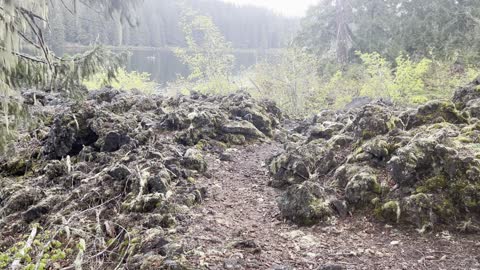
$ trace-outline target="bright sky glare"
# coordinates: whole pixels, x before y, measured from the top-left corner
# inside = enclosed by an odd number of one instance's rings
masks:
[[[241,5],[246,5],[244,4],[259,6],[268,8],[282,15],[300,17],[304,16],[309,6],[316,4],[320,0],[225,0],[223,1],[234,3]]]

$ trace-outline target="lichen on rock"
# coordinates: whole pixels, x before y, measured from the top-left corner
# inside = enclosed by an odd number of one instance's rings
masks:
[[[455,227],[461,221],[480,224],[480,129],[477,109],[480,98],[479,83],[478,79],[471,84],[458,90],[451,101],[431,101],[414,109],[405,109],[382,102],[374,101],[364,105],[337,112],[325,111],[310,120],[303,121],[288,135],[285,150],[269,161],[269,170],[273,178],[273,186],[282,188],[288,186],[286,198],[297,198],[295,194],[302,194],[308,199],[302,200],[294,199],[284,200],[281,209],[296,209],[302,213],[307,213],[313,197],[303,185],[307,182],[319,189],[334,189],[332,201],[346,201],[348,208],[354,215],[357,210],[390,223],[402,223],[421,228],[441,225]],[[286,217],[294,216],[291,212],[281,211]],[[313,223],[315,214],[306,219]],[[301,218],[289,218],[298,222],[302,222]],[[324,198],[323,194],[316,197]],[[334,126],[339,128],[328,128]]]

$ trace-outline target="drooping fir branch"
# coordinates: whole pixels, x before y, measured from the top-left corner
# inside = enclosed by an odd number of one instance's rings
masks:
[[[5,26],[0,32],[0,62],[3,63],[0,67],[0,77],[5,78],[6,84],[9,88],[26,87],[44,87],[48,85],[53,89],[59,90],[78,85],[81,81],[97,72],[105,70],[108,75],[108,79],[114,78],[116,71],[124,57],[120,55],[115,55],[97,44],[89,52],[71,57],[59,57],[50,50],[45,40],[44,30],[48,29],[47,10],[47,0],[27,0],[20,2],[14,1],[0,0],[0,20]],[[77,1],[88,4],[92,9],[96,8],[99,12],[103,12],[133,25],[130,13],[141,0],[70,0],[74,7],[72,12],[76,12]],[[30,50],[23,50],[24,45],[32,46]],[[65,1],[61,0],[62,4],[67,8]]]
[[[83,80],[88,78],[98,72],[106,72],[108,81],[114,79],[118,68],[124,59],[124,55],[116,55],[99,45],[94,45],[92,49],[82,54],[71,56],[57,56],[48,46],[45,40],[44,30],[48,29],[48,0],[0,0],[0,135],[0,151],[2,151],[7,142],[14,137],[11,132],[15,127],[14,123],[18,123],[22,113],[22,102],[18,98],[18,89],[22,87],[29,88],[47,88],[51,90],[60,90],[76,95],[76,90]],[[76,12],[77,1],[89,4],[91,8],[95,8],[121,21],[126,21],[133,26],[130,13],[141,0],[68,0],[74,4],[73,12]],[[65,0],[61,0],[66,7]]]

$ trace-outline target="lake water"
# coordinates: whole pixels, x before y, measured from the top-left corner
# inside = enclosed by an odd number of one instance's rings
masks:
[[[130,71],[147,72],[151,74],[151,79],[162,85],[168,82],[174,81],[178,75],[188,76],[189,72],[188,67],[183,64],[174,54],[173,52],[167,49],[159,49],[155,50],[136,50],[132,51],[127,64],[127,69]],[[239,50],[234,52],[236,60],[235,62],[234,73],[237,74],[241,71],[254,65],[259,61],[265,58],[270,52],[265,51],[243,50]]]
[[[181,62],[169,48],[130,48],[121,50],[128,50],[130,53],[126,66],[128,71],[146,72],[151,74],[151,79],[163,86],[167,83],[175,81],[179,75],[184,76],[189,76],[189,68]],[[238,75],[242,71],[271,56],[277,53],[278,49],[259,50],[247,49],[237,49],[233,51],[235,57],[234,75]],[[70,54],[80,53],[86,51],[89,47],[81,47],[74,46],[70,47],[66,47],[64,51]],[[115,51],[115,48],[109,48]]]

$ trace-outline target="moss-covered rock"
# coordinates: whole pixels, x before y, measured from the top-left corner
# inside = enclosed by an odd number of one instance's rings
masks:
[[[309,142],[309,143],[298,148],[287,151],[275,157],[270,161],[269,170],[273,177],[272,185],[275,187],[281,187],[287,185],[302,183],[310,178],[314,173],[322,175],[331,171],[338,163],[339,157],[335,156],[332,148],[325,144],[320,140]]]
[[[0,209],[0,213],[3,215],[8,215],[20,211],[25,211],[31,206],[35,204],[45,197],[45,193],[39,188],[35,187],[25,187],[13,193],[6,201]]]
[[[401,215],[401,211],[400,204],[397,200],[392,200],[385,203],[376,209],[376,212],[377,216],[386,221],[392,223],[397,223],[400,221]]]
[[[251,123],[245,120],[241,120],[243,121],[230,121],[224,124],[221,129],[223,132],[228,133],[242,135],[246,137],[253,138],[259,138],[264,137],[263,133],[262,133]]]
[[[480,98],[476,98],[478,99],[473,99],[468,101],[465,106],[465,107],[462,112],[463,113],[471,117],[480,118]]]
[[[312,225],[331,216],[333,212],[330,204],[332,196],[327,193],[321,186],[311,181],[307,181],[301,184],[290,186],[284,194],[279,198],[278,203],[282,216],[299,224],[306,225]]]
[[[355,150],[350,161],[348,162],[371,162],[374,164],[382,162],[386,162],[389,160],[392,153],[395,148],[396,147],[389,143],[385,140],[381,138],[377,138],[370,140],[365,143],[361,146]]]
[[[303,133],[295,140],[291,140],[285,151],[270,162],[270,171],[274,177],[275,186],[293,185],[292,190],[301,182],[314,182],[321,188],[332,188],[336,191],[331,203],[337,201],[346,201],[350,209],[365,208],[362,212],[375,216],[387,222],[408,224],[418,227],[439,225],[454,226],[460,221],[480,222],[480,120],[475,118],[480,107],[480,78],[470,85],[457,91],[453,101],[431,101],[414,109],[405,110],[382,102],[372,102],[359,108],[354,108],[346,112],[327,112],[310,120],[303,121],[295,132]],[[329,123],[340,123],[346,126],[341,129],[328,129]],[[302,177],[295,172],[303,172]]]
[[[390,170],[392,177],[397,184],[402,185],[410,185],[414,183],[426,173],[429,173],[434,160],[434,156],[435,148],[438,143],[434,138],[419,138],[396,151],[396,155],[392,157],[389,163]]]
[[[361,109],[357,114],[350,127],[355,133],[357,137],[364,139],[369,139],[379,135],[385,134],[394,129],[401,126],[401,121],[397,118],[395,116],[391,109],[385,106],[376,104],[370,104],[361,108]]]
[[[16,157],[11,159],[1,166],[0,167],[0,174],[2,174],[6,176],[22,176],[26,174],[31,168],[32,170],[33,162],[25,157]]]
[[[415,110],[409,111],[400,115],[400,117],[405,125],[406,129],[410,129],[424,125],[429,124],[446,122],[456,124],[468,123],[468,119],[465,118],[456,108],[454,104],[450,101],[431,101],[426,104],[419,107]]]
[[[205,172],[207,169],[207,164],[202,154],[199,150],[194,148],[189,148],[184,155],[182,163],[186,168],[199,171],[200,172]]]
[[[336,186],[341,189],[344,189],[352,178],[356,175],[361,173],[368,174],[372,175],[375,174],[374,170],[370,167],[363,164],[354,164],[348,163],[346,164],[341,166],[336,169],[334,176]]]
[[[436,218],[433,211],[432,196],[422,193],[418,193],[406,197],[402,200],[401,205],[402,220],[408,223],[416,225],[418,228],[422,228],[423,226],[428,225],[434,223]]]
[[[467,85],[458,89],[455,92],[452,100],[455,105],[461,110],[465,108],[467,103],[472,100],[480,98],[480,77],[479,77],[474,80],[474,81]]]
[[[379,183],[378,183],[376,175],[363,172],[353,176],[349,181],[345,188],[345,197],[347,201],[353,206],[358,206],[360,207],[371,202],[373,199],[381,194],[381,188]]]

